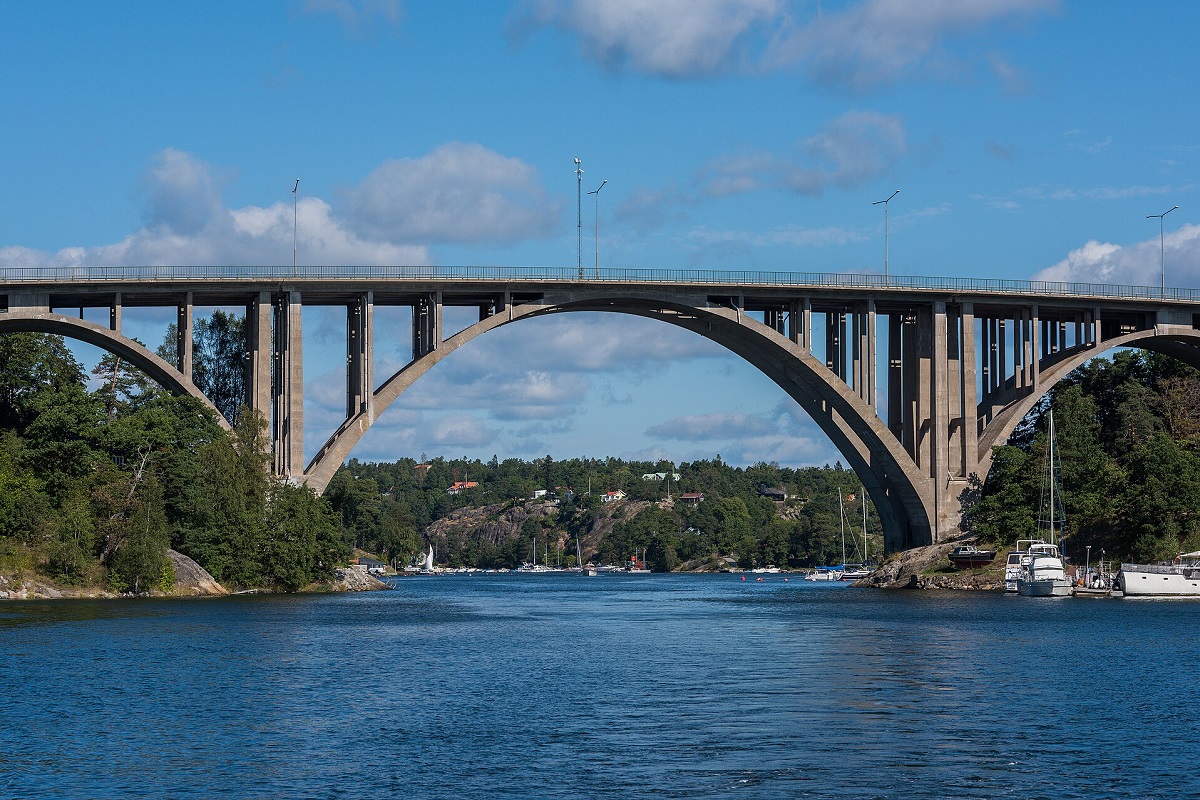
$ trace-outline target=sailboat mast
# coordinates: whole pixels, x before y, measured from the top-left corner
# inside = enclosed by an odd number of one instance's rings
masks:
[[[868,551],[867,528],[867,513],[865,489],[860,483],[860,501],[862,505],[862,517],[863,549],[862,553],[863,563],[869,562]]]
[[[846,560],[845,537],[845,516],[842,491],[839,485],[838,489],[839,507],[839,515],[841,530],[841,538],[843,562],[841,566],[845,567]]]
[[[1051,407],[1049,411],[1049,478],[1050,482],[1049,491],[1050,506],[1049,511],[1049,534],[1051,545],[1056,543],[1054,526],[1055,506],[1055,459],[1054,455],[1055,435],[1053,408]]]

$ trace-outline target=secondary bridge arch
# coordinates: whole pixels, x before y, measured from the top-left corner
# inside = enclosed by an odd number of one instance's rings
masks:
[[[999,280],[786,272],[729,272],[603,269],[583,277],[572,268],[442,267],[100,267],[0,269],[0,330],[42,330],[74,336],[123,355],[172,391],[199,396],[189,382],[192,307],[242,306],[247,310],[247,403],[269,421],[276,474],[322,488],[377,416],[430,367],[471,339],[521,318],[578,311],[610,311],[658,319],[707,337],[757,367],[806,410],[858,472],[883,517],[887,547],[893,550],[958,535],[959,498],[990,469],[992,445],[1003,442],[1040,396],[1077,365],[1117,345],[1147,347],[1199,364],[1200,290]],[[302,304],[343,307],[346,314],[346,411],[343,423],[308,464],[304,461]],[[175,306],[179,315],[179,372],[119,333],[121,308],[130,306]],[[372,378],[375,306],[406,306],[412,310],[413,361],[377,388]],[[442,334],[442,309],[455,306],[478,308],[479,321],[453,337]],[[111,323],[108,328],[52,314],[52,309],[108,307]]]
[[[142,371],[152,380],[174,395],[193,397],[212,410],[218,423],[226,430],[231,430],[230,425],[206,396],[196,388],[192,381],[173,366],[138,342],[115,331],[83,319],[48,313],[17,313],[0,314],[0,333],[30,332],[59,335],[94,345],[125,360]]]

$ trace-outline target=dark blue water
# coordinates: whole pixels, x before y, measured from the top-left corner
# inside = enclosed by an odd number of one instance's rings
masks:
[[[1061,798],[1198,796],[1200,603],[1076,599],[1042,600],[978,593],[882,592],[771,578],[762,583],[725,576],[502,576],[404,578],[391,593],[208,600],[11,603],[0,605],[0,798],[376,798]]]

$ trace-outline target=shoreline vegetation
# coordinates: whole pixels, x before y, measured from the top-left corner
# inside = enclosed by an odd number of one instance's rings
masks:
[[[653,572],[750,570],[771,565],[792,572],[846,562],[881,564],[860,586],[996,590],[1003,587],[1003,552],[1018,539],[1037,538],[1046,413],[1053,406],[1062,461],[1059,514],[1066,518],[1064,553],[1080,565],[1086,556],[1151,563],[1200,547],[1200,372],[1162,355],[1124,351],[1095,359],[1058,383],[994,455],[988,480],[963,494],[962,534],[955,541],[884,556],[881,523],[854,474],[839,464],[795,469],[764,463],[736,468],[716,458],[682,463],[589,458],[490,459],[402,458],[392,463],[347,462],[321,495],[271,476],[264,423],[240,405],[244,333],[242,319],[219,312],[196,326],[194,379],[234,428],[225,432],[210,409],[190,398],[171,397],[111,353],[103,357],[89,378],[59,337],[29,333],[0,334],[0,598],[156,596],[381,588],[346,567],[359,556],[377,559],[399,573],[433,549],[437,568],[513,569],[524,563],[569,567],[582,563],[644,566]],[[972,541],[1001,553],[989,568],[954,573],[944,557],[951,546]],[[170,360],[175,336],[170,330],[159,354]]]

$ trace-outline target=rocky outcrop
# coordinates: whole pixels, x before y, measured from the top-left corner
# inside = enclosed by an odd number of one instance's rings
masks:
[[[867,577],[859,581],[854,585],[878,588],[923,589],[996,590],[1001,592],[1004,588],[1003,567],[992,566],[979,569],[963,571],[949,571],[948,552],[961,541],[911,549],[895,554]],[[1003,564],[998,558],[996,563]]]
[[[356,567],[339,567],[334,569],[335,577],[330,588],[336,592],[391,590],[392,586],[361,569]]]
[[[229,594],[228,590],[215,580],[212,575],[205,570],[189,557],[172,550],[168,550],[168,556],[171,562],[175,576],[172,593],[176,596],[221,596]]]

